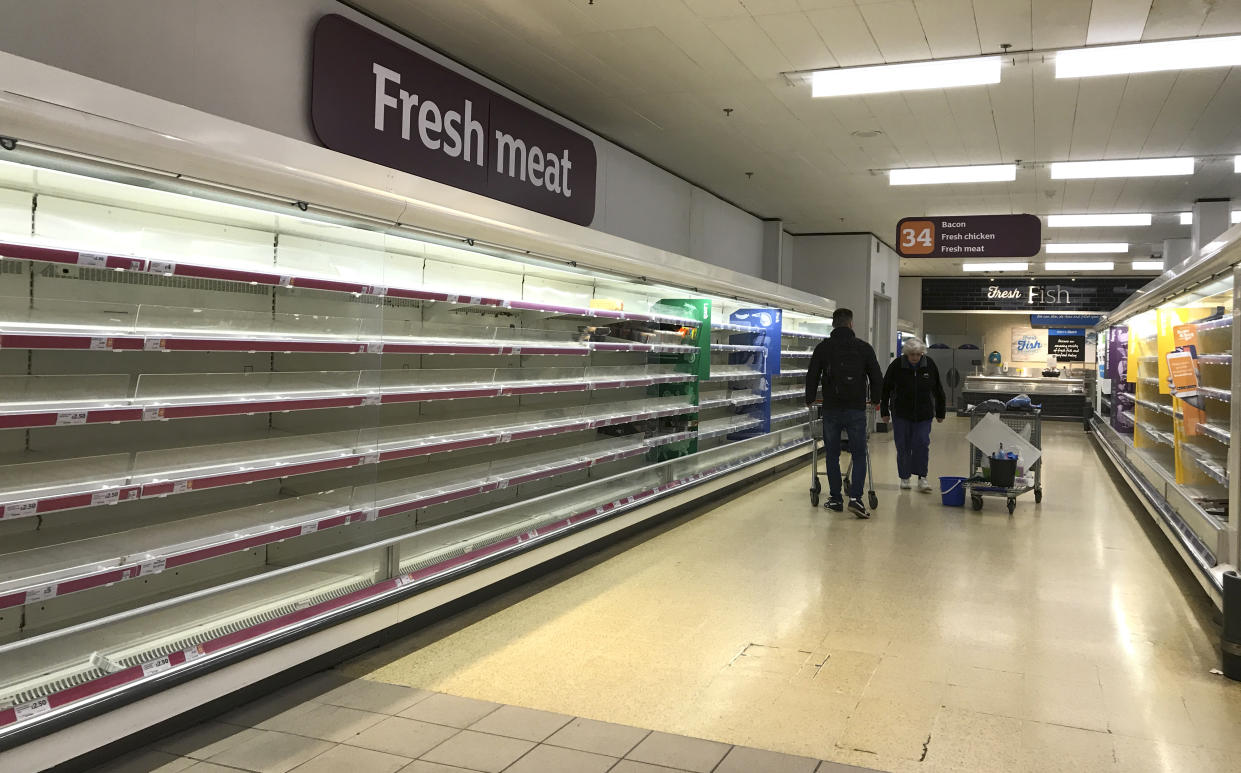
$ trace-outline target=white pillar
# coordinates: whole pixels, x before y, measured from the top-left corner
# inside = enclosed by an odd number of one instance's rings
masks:
[[[763,234],[761,264],[762,278],[768,281],[785,284],[789,284],[791,278],[782,276],[783,222],[779,219],[769,219],[762,222]]]
[[[1204,246],[1212,241],[1230,227],[1230,201],[1226,199],[1203,199],[1195,202],[1193,206],[1192,247],[1192,255],[1198,255]]]
[[[1163,243],[1163,267],[1165,271],[1175,268],[1185,262],[1193,253],[1193,241],[1189,238],[1180,238],[1176,239],[1166,239]]]

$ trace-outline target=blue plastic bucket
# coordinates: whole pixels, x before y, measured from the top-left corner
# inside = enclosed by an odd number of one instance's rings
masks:
[[[940,484],[941,498],[943,506],[958,507],[963,507],[965,502],[965,485],[966,478],[954,476],[942,476],[939,478]]]

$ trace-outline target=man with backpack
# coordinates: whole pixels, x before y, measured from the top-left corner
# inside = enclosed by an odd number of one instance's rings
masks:
[[[848,309],[837,309],[833,314],[831,336],[816,346],[811,359],[807,376],[805,398],[808,407],[812,406],[822,383],[823,401],[822,416],[829,495],[825,507],[836,512],[844,511],[840,465],[841,431],[846,431],[853,469],[848,494],[848,509],[859,518],[869,518],[869,513],[862,498],[866,479],[867,407],[868,402],[878,408],[882,392],[883,375],[872,347],[853,332],[853,312]]]

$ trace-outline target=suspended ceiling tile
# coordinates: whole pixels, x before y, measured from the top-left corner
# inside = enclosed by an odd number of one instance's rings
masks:
[[[974,10],[980,44],[983,52],[999,52],[1001,44],[1010,44],[1017,50],[1032,48],[1031,13],[1030,0],[974,0]]]
[[[1241,68],[1231,68],[1223,84],[1208,104],[1178,152],[1198,155],[1219,153],[1222,149],[1226,155],[1231,151],[1241,152]]]
[[[1104,157],[1118,159],[1139,157],[1154,124],[1176,81],[1177,73],[1152,73],[1126,77],[1123,92]]]
[[[1091,160],[1104,158],[1107,146],[1123,95],[1123,88],[1117,88],[1118,84],[1105,82],[1111,79],[1085,78],[1079,81],[1075,114],[1068,160]],[[1059,158],[1047,158],[1051,161],[1066,160]]]
[[[883,135],[875,138],[855,138],[859,142],[864,143],[868,150],[886,140],[895,152],[890,158],[891,163],[885,168],[930,166],[934,165],[934,153],[923,134],[917,118],[911,111],[908,103],[901,94],[885,94],[866,98],[866,102]]]
[[[1033,49],[1051,49],[1080,47],[1086,44],[1091,4],[1080,0],[1032,0],[1031,8],[1033,29]]]
[[[565,4],[573,7],[563,13],[571,11],[579,12],[588,28],[593,31],[611,31],[656,26],[665,21],[669,15],[679,11],[689,17],[690,13],[681,3],[671,3],[666,0],[625,0],[619,3],[599,0],[593,5],[588,5],[580,0],[562,0]],[[520,10],[524,3],[507,0],[490,0],[497,3],[507,3]],[[461,0],[450,0],[452,4],[460,6],[469,5]]]
[[[804,13],[799,13],[766,15],[755,17],[755,21],[772,41],[794,70],[807,70],[828,68],[837,66],[837,62],[828,50],[823,40]]]
[[[740,0],[681,0],[694,13],[704,18],[744,17],[751,15],[745,3]]]
[[[587,6],[563,0],[524,0],[520,3],[507,2],[503,0],[483,0],[477,4],[479,10],[486,13],[511,29],[533,39],[541,39],[562,35],[583,33],[594,29],[591,16],[585,12]]]
[[[1035,144],[1032,160],[1048,161],[1069,159],[1080,79],[1056,80],[1050,66],[1039,66],[1034,69],[1034,110]]]
[[[1176,155],[1208,105],[1216,95],[1224,81],[1227,71],[1217,70],[1191,70],[1179,72],[1170,94],[1152,128],[1143,147],[1141,155],[1146,158]]]
[[[794,13],[803,10],[798,0],[742,0],[746,10],[749,14],[756,17],[764,15]]]
[[[1006,66],[1003,71],[1003,83],[986,87],[994,112],[993,120],[996,128],[1002,161],[1009,162],[1025,159],[1031,160],[1034,147],[1033,72],[1030,67],[1018,68]]]
[[[702,22],[695,17],[686,23],[661,24],[659,28],[682,52],[708,74],[717,87],[721,85],[754,82],[755,76],[724,42]]]
[[[807,16],[824,41],[832,55],[842,67],[883,63],[883,59],[871,33],[857,7],[848,6],[808,12]]]
[[[1217,1],[1211,7],[1200,31],[1199,35],[1213,35],[1241,33],[1241,4],[1232,0]]]
[[[993,107],[991,103],[988,89],[984,87],[949,89],[943,92],[947,100],[967,155],[967,164],[995,164],[1006,160],[1001,155]]]
[[[974,14],[972,0],[915,0],[915,8],[926,38],[933,58],[948,58],[981,54]]]
[[[1126,181],[1122,179],[1101,179],[1093,181],[1092,191],[1087,205],[1088,211],[1116,211]]]
[[[1210,0],[1153,0],[1142,39],[1149,40],[1184,37],[1192,37],[1198,35],[1214,2]]]
[[[1092,0],[1087,38],[1087,45],[1094,45],[1132,41],[1141,39],[1151,7],[1151,0]]]
[[[765,31],[751,16],[739,17],[707,21],[708,26],[732,52],[755,76],[761,79],[777,75],[794,68]]]
[[[894,62],[928,59],[931,54],[921,22],[912,0],[896,0],[889,2],[864,5],[860,9],[863,18],[885,61]]]
[[[969,164],[969,156],[961,139],[961,134],[943,90],[926,90],[903,93],[904,100],[908,106],[910,117],[920,129],[933,154],[931,158],[915,159],[915,166],[951,166]],[[879,101],[879,96],[868,101],[872,103]],[[882,96],[902,96],[898,94]]]
[[[673,43],[656,27],[643,28],[591,34],[583,38],[582,44],[590,48],[603,63],[629,75],[639,89],[661,93],[676,93],[696,90],[712,83],[710,76]]]

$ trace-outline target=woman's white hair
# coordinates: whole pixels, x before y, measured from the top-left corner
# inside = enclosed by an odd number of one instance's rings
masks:
[[[904,340],[902,347],[902,351],[907,354],[923,354],[927,351],[927,347],[924,341],[920,339],[911,337]]]

